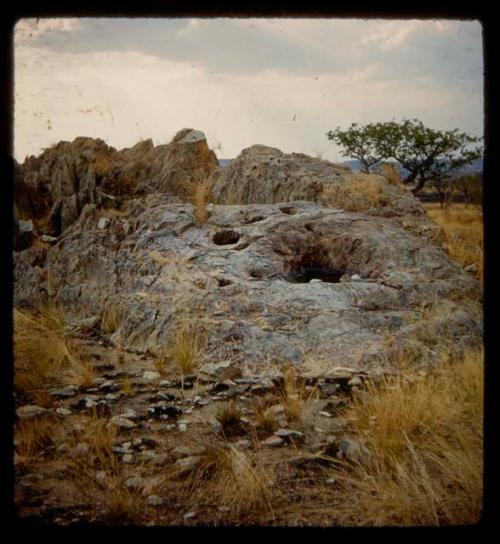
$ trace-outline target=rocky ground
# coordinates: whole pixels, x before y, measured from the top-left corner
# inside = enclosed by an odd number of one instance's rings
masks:
[[[67,524],[82,522],[120,522],[180,524],[189,523],[244,523],[250,513],[230,504],[232,497],[206,497],[199,502],[191,498],[186,482],[204,460],[207,450],[215,443],[226,449],[232,448],[272,468],[271,484],[279,487],[279,493],[269,492],[279,516],[264,504],[259,507],[258,521],[288,524],[287,510],[295,511],[296,501],[304,500],[309,485],[297,489],[298,482],[314,477],[314,486],[334,489],[340,483],[332,474],[340,469],[332,461],[336,459],[352,462],[365,461],[370,455],[360,442],[349,437],[349,423],[341,414],[349,398],[361,390],[369,374],[346,368],[334,368],[323,378],[296,381],[293,392],[285,386],[286,375],[272,380],[262,376],[230,379],[231,366],[212,365],[184,378],[182,386],[179,374],[157,366],[155,358],[111,349],[96,341],[78,340],[78,348],[95,371],[92,387],[73,384],[50,391],[51,408],[19,403],[15,461],[16,471],[16,498],[20,516],[29,520]],[[28,455],[25,426],[41,427],[48,424],[52,430],[49,438],[37,446],[39,450],[34,458]],[[134,494],[135,507],[115,512],[109,498],[109,485],[118,485],[122,492]],[[111,434],[109,458],[104,461],[90,429],[100,433],[99,421]],[[318,515],[302,514],[309,524],[335,522],[321,510]],[[318,498],[316,507],[334,498],[327,493]],[[223,418],[228,406],[236,412],[232,419]],[[291,408],[289,395],[297,395]]]
[[[64,341],[85,365],[86,378],[75,379],[68,366],[47,386],[16,387],[16,504],[22,518],[47,523],[226,524],[329,525],[337,523],[352,465],[370,463],[371,453],[351,432],[346,406],[369,386],[395,373],[400,363],[410,364],[417,376],[438,366],[442,348],[457,355],[482,343],[482,285],[442,250],[440,231],[407,189],[380,176],[354,174],[340,166],[299,154],[286,155],[266,146],[252,146],[222,170],[200,131],[184,129],[168,144],[154,147],[150,140],[119,152],[99,141],[86,138],[61,143],[15,168],[15,310],[35,315],[50,305],[64,316]]]

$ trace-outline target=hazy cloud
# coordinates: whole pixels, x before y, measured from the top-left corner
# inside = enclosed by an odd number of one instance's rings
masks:
[[[324,133],[338,125],[416,116],[435,128],[458,128],[477,134],[482,134],[482,59],[481,28],[478,22],[404,20],[400,21],[301,19],[80,19],[20,20],[15,31],[15,153],[19,159],[61,139],[70,140],[79,135],[99,136],[118,148],[131,145],[141,138],[151,137],[161,144],[186,125],[206,131],[213,145],[222,144],[218,156],[231,158],[248,145],[261,142],[288,151],[323,152],[328,159],[341,159]]]

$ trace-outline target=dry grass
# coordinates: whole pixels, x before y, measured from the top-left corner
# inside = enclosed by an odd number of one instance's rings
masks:
[[[108,334],[113,334],[119,327],[122,321],[122,316],[116,304],[109,302],[104,305],[101,320],[101,326],[104,331]]]
[[[209,178],[206,178],[201,180],[192,182],[189,186],[190,196],[189,194],[189,199],[193,205],[193,213],[196,220],[199,225],[204,225],[210,216],[206,206],[209,204],[211,198],[212,184]]]
[[[328,193],[324,195],[323,199],[328,206],[332,207],[336,207],[352,212],[364,211],[374,207],[383,207],[389,203],[385,189],[385,184],[382,178],[370,175],[357,174],[340,184],[336,184],[329,188]]]
[[[242,413],[236,403],[230,400],[230,402],[222,404],[217,410],[215,414],[215,418],[221,425],[224,436],[228,437],[237,435],[243,433],[243,428],[241,420]]]
[[[284,409],[284,413],[289,420],[294,421],[301,420],[306,414],[317,394],[317,390],[307,391],[304,382],[297,371],[292,367],[285,367],[283,371],[283,377],[284,381],[282,390],[280,394],[281,399],[281,403]]]
[[[125,378],[122,380],[121,391],[124,395],[128,397],[132,397],[136,395],[136,391],[134,387],[130,378]]]
[[[15,374],[14,381],[16,390],[32,399],[37,395],[43,395],[48,386],[59,382],[62,369],[77,363],[78,354],[64,333],[64,321],[59,310],[54,305],[40,308],[38,316],[22,310],[14,309],[14,346]]]
[[[191,474],[186,482],[186,486],[190,494],[190,504],[201,503],[230,507],[233,513],[240,513],[251,510],[256,513],[262,508],[269,509],[272,513],[272,488],[275,477],[272,468],[264,463],[257,454],[252,454],[221,440],[206,445],[198,465]]]
[[[258,433],[262,435],[267,435],[271,434],[279,428],[279,423],[275,416],[269,412],[269,403],[265,398],[257,397],[251,402],[251,409],[256,421],[256,428]]]
[[[140,491],[128,489],[124,484],[127,478],[124,465],[113,452],[112,448],[118,433],[116,427],[110,424],[108,419],[94,412],[80,420],[79,430],[73,433],[70,443],[71,448],[83,443],[88,445],[89,449],[87,454],[71,459],[70,464],[74,478],[74,482],[91,504],[96,504],[100,513],[100,521],[109,524],[131,523],[139,519],[144,509],[144,500],[140,495]],[[105,473],[104,479],[98,484],[95,477],[98,470]],[[136,467],[138,471],[142,467]]]
[[[424,205],[430,218],[436,222],[445,232],[445,248],[452,258],[458,262],[463,266],[476,265],[477,268],[476,277],[482,280],[483,276],[483,220],[481,211],[479,208],[462,204],[452,204],[443,211],[437,203],[428,203]]]
[[[14,430],[14,440],[16,453],[21,457],[27,460],[34,460],[41,452],[54,445],[56,435],[58,426],[53,418],[46,416],[34,418],[17,420]]]
[[[407,526],[465,524],[479,521],[482,502],[483,382],[483,353],[470,352],[465,354],[463,360],[454,364],[450,361],[433,374],[404,380],[401,375],[369,390],[369,394],[355,399],[348,413],[354,420],[354,429],[373,453],[373,461],[371,465],[357,467],[352,475],[345,479],[353,486],[348,490],[352,517],[359,523],[370,525],[403,525]]]
[[[198,367],[201,359],[204,354],[207,343],[207,338],[205,332],[198,326],[189,317],[183,316],[178,321],[175,327],[173,327],[174,332],[170,342],[163,354],[166,359],[172,361],[180,371],[182,377],[188,374]]]

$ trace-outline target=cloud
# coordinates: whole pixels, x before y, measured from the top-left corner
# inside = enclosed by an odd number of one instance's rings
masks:
[[[165,143],[181,128],[188,126],[206,131],[211,145],[222,144],[218,156],[229,159],[253,143],[267,144],[289,152],[324,152],[325,159],[340,160],[339,152],[324,134],[335,126],[413,116],[436,128],[455,128],[481,135],[483,114],[481,68],[480,25],[454,22],[439,28],[435,22],[389,21],[269,19],[208,20],[185,19],[169,20],[60,20],[47,22],[33,30],[33,23],[16,25],[15,70],[15,155],[20,160],[61,139],[70,140],[80,135],[100,137],[117,148],[133,145],[140,139],[152,137],[156,144]]]

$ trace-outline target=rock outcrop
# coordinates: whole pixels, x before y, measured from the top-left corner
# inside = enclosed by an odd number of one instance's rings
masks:
[[[151,140],[142,141],[131,148],[119,151],[105,144],[102,140],[83,137],[76,138],[73,142],[61,142],[47,149],[38,157],[30,157],[21,165],[16,165],[14,196],[20,219],[29,218],[34,220],[40,232],[55,237],[73,224],[87,205],[117,206],[125,198],[152,192],[170,193],[184,198],[191,190],[190,185],[208,177],[218,164],[215,154],[209,149],[203,133],[190,129],[182,129],[169,144],[154,146]]]
[[[399,183],[392,183],[381,175],[357,173],[344,166],[298,153],[286,154],[275,148],[259,145],[245,149],[226,168],[218,168],[213,175],[213,201],[222,204],[240,204],[273,203],[300,200],[306,200],[316,202],[324,206],[365,213],[370,215],[391,218],[407,229],[436,241],[440,241],[442,234],[439,228],[428,219],[424,209],[407,188]]]
[[[237,206],[212,206],[210,218],[201,227],[194,218],[192,204],[168,204],[160,193],[126,200],[119,213],[90,205],[51,248],[32,247],[15,255],[15,303],[25,306],[42,297],[49,297],[72,312],[75,320],[94,318],[114,343],[126,349],[160,354],[178,333],[179,321],[187,317],[207,333],[208,341],[204,364],[231,360],[244,374],[275,372],[274,362],[293,362],[307,372],[326,372],[332,365],[363,368],[390,359],[391,352],[411,346],[413,358],[433,351],[427,337],[441,336],[458,349],[481,342],[480,285],[434,244],[408,231],[390,219],[326,208],[310,202]]]

